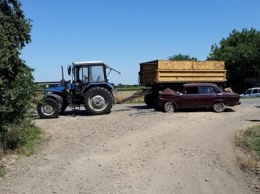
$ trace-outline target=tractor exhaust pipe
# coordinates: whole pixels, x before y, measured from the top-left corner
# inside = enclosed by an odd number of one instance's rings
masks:
[[[61,84],[61,85],[65,85],[66,83],[65,84],[64,73],[63,66],[61,66],[62,75]]]

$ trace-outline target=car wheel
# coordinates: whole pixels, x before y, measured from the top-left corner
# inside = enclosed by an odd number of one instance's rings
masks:
[[[222,102],[218,102],[213,105],[213,110],[218,113],[223,112],[224,111],[226,107],[224,103]]]
[[[171,102],[166,102],[164,105],[164,111],[167,112],[174,112],[175,111],[175,107],[173,103]]]

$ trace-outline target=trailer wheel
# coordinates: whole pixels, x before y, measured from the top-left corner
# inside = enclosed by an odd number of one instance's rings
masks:
[[[223,112],[224,111],[226,107],[224,103],[222,102],[216,102],[213,106],[213,110],[218,113]]]
[[[42,100],[37,106],[37,111],[41,118],[58,118],[59,114],[58,116],[59,110],[59,104],[54,100],[50,98],[46,98]]]
[[[148,94],[144,96],[144,101],[148,107],[153,108],[155,108],[157,105],[157,101],[159,94],[157,93],[151,93],[149,94]]]
[[[85,99],[85,106],[86,110],[92,114],[96,115],[110,113],[113,103],[113,96],[111,92],[107,89],[102,87],[95,87],[90,89],[86,92]]]
[[[166,102],[164,105],[164,111],[166,112],[170,112],[168,113],[172,112],[175,112],[175,107],[173,103],[171,102]]]

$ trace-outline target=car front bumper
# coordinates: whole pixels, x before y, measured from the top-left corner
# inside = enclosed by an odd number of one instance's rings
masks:
[[[239,102],[235,102],[235,105],[241,105],[241,104],[240,100]]]

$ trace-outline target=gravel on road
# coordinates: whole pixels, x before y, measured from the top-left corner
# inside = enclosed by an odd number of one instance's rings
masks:
[[[156,193],[217,193],[242,194],[255,192],[237,164],[237,152],[232,141],[236,131],[257,124],[251,120],[258,119],[260,109],[253,105],[242,105],[234,107],[223,113],[216,113],[209,111],[186,111],[169,114],[148,109],[143,105],[135,105],[115,105],[111,114],[96,116],[85,116],[84,111],[68,112],[57,119],[36,119],[35,123],[43,129],[44,135],[44,142],[35,155],[23,158],[9,165],[9,172],[0,181],[0,193],[10,194],[21,193],[31,194],[52,193],[68,194],[79,193],[103,193],[145,193],[149,194]],[[259,182],[253,183],[260,186]]]

